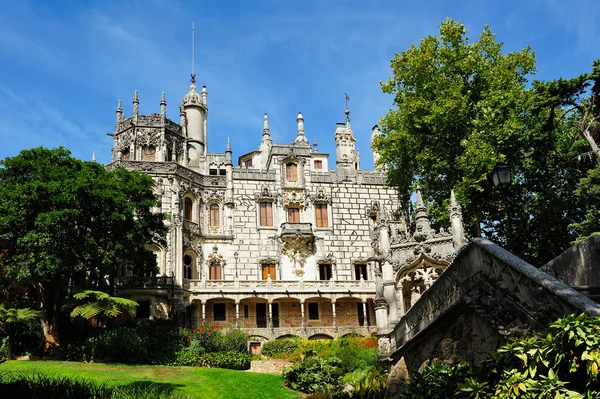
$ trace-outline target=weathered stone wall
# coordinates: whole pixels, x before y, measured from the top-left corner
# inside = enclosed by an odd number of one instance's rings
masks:
[[[287,361],[283,360],[252,360],[251,363],[251,367],[249,371],[253,372],[264,373],[277,374],[281,374],[283,370],[287,367],[292,365],[292,362]]]
[[[565,251],[560,255],[542,267],[541,270],[551,275],[560,281],[572,287],[600,287],[600,236],[592,236],[580,243],[574,245]]]

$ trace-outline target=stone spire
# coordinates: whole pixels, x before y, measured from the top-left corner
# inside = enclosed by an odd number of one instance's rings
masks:
[[[226,155],[225,159],[226,159],[225,163],[226,167],[228,165],[232,165],[232,153],[230,141],[230,138],[228,137],[226,149],[225,153]]]
[[[93,151],[92,158],[92,162],[94,162],[95,164],[96,160],[96,153],[97,152]]]
[[[206,86],[202,86],[201,94],[202,100],[205,106],[207,106],[207,91]]]
[[[166,107],[167,103],[166,102],[165,94],[163,91],[161,95],[160,108],[160,114],[163,119],[166,117]]]
[[[139,111],[139,105],[138,90],[135,90],[134,92],[133,105],[133,117],[135,122],[137,122]]]
[[[263,126],[262,141],[268,141],[272,143],[272,138],[271,140],[269,125],[268,116],[266,112],[265,113],[263,119]]]
[[[296,120],[298,128],[297,129],[297,136],[295,140],[295,143],[300,144],[304,144],[309,145],[309,143],[305,135],[304,128],[304,119],[301,113],[299,112]]]
[[[416,230],[414,235],[418,242],[419,241],[419,237],[423,237],[423,239],[429,238],[429,237],[433,231],[431,229],[426,211],[426,207],[422,198],[421,190],[418,185],[416,189],[416,194],[417,198],[415,206],[415,218]]]
[[[334,135],[336,148],[336,166],[339,168],[349,170],[357,170],[359,165],[359,158],[355,148],[356,141],[354,137],[352,129],[350,125],[349,110],[346,106],[345,112],[346,116],[346,122],[338,122],[336,126],[336,130]]]
[[[454,247],[459,248],[463,244],[464,240],[464,229],[462,217],[462,212],[461,207],[458,203],[455,196],[454,190],[451,190],[451,200],[449,208],[448,208],[450,216],[452,234]]]
[[[116,112],[116,122],[117,124],[123,120],[123,115],[121,103],[121,101],[119,98]]]
[[[318,148],[317,150],[318,145],[317,140],[316,142],[316,138],[313,143],[313,151],[314,153],[318,153]]]
[[[189,161],[188,165],[193,168],[201,165],[207,153],[207,117],[208,109],[206,103],[206,90],[204,86],[201,93],[197,92],[195,81],[195,76],[193,73],[189,92],[185,95],[181,104],[185,114],[185,119],[187,139],[187,152]]]

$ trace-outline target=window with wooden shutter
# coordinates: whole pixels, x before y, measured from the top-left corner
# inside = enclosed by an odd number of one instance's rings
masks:
[[[271,202],[260,202],[260,225],[263,226],[273,226],[273,206],[272,208],[273,203]]]
[[[210,220],[209,222],[211,227],[216,227],[220,226],[220,212],[219,205],[217,204],[212,204],[210,207]]]
[[[209,271],[209,279],[212,280],[222,280],[222,268],[220,263],[218,262],[214,262],[210,264]]]
[[[187,196],[184,200],[184,219],[190,221],[192,221],[193,217],[192,214],[193,208],[193,204],[192,200],[188,197]]]
[[[332,265],[327,263],[328,264],[319,264],[319,274],[320,280],[330,280],[332,277]]]
[[[299,208],[288,208],[288,222],[293,223],[300,223],[300,212]]]
[[[327,209],[328,205],[326,204],[315,204],[316,222],[316,227],[323,228],[329,227],[328,226],[328,211]]]
[[[286,164],[286,177],[288,181],[297,181],[298,177],[297,164],[293,163],[290,163]]]
[[[322,164],[322,160],[314,160],[314,169],[322,169],[323,165]]]
[[[367,280],[367,264],[362,263],[358,263],[354,265],[355,267],[355,276],[356,280],[360,280],[362,278],[363,280]]]
[[[262,267],[262,279],[267,281],[270,276],[271,280],[276,280],[276,265],[274,264],[263,264]]]

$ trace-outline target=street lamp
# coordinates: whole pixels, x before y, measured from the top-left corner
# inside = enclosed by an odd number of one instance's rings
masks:
[[[236,250],[233,255],[235,260],[235,275],[236,281],[238,278],[238,270],[237,266],[239,254]]]
[[[496,165],[492,173],[492,176],[494,187],[497,188],[503,189],[511,185],[511,173],[509,167],[505,165]]]

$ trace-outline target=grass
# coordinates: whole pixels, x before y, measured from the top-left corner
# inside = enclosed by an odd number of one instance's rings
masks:
[[[61,378],[65,377],[90,380],[110,386],[123,386],[144,388],[150,386],[157,388],[166,393],[197,399],[261,399],[266,398],[297,399],[301,395],[282,386],[282,379],[281,375],[263,374],[232,370],[211,368],[109,364],[53,361],[11,361],[0,364],[0,373],[13,373],[23,375],[38,375]]]

